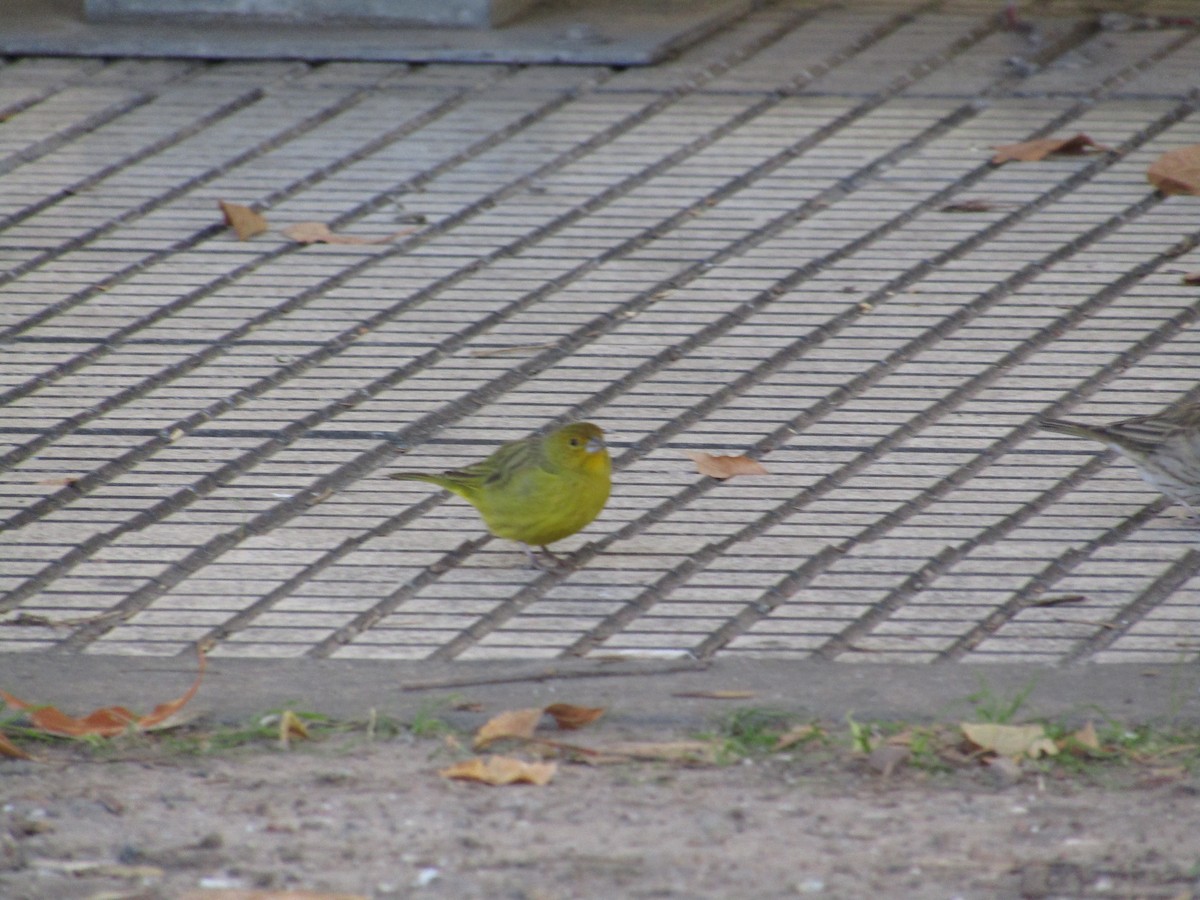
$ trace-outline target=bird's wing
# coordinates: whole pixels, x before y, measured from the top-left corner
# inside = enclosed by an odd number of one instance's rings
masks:
[[[448,471],[443,475],[449,480],[479,487],[498,488],[510,482],[515,473],[539,466],[541,462],[541,442],[535,438],[526,438],[502,445],[487,459],[471,464],[460,469]]]
[[[1136,417],[1111,424],[1103,429],[1120,441],[1143,452],[1151,452],[1171,438],[1183,432],[1195,431],[1200,425],[1200,416],[1195,408],[1184,408],[1154,415]]]

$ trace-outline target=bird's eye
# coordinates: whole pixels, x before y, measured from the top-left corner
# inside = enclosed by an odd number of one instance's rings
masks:
[[[578,438],[570,438],[570,444],[572,447],[576,447],[580,446],[580,442]]]

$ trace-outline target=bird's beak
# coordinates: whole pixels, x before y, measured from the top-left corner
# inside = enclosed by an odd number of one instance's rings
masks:
[[[597,437],[593,437],[588,440],[585,448],[588,453],[597,453],[603,450],[605,446],[603,440]]]

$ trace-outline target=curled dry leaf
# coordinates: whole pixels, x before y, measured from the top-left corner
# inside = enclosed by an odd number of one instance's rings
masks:
[[[991,211],[997,209],[997,204],[992,201],[979,198],[974,198],[947,204],[939,207],[938,211],[948,213],[979,213]]]
[[[19,759],[32,759],[32,756],[22,749],[14,744],[2,733],[0,733],[0,757],[14,758]]]
[[[474,749],[479,750],[498,740],[507,739],[530,740],[543,714],[542,708],[531,708],[505,711],[492,718],[479,729],[473,740]]]
[[[1195,286],[1196,285],[1200,285],[1200,271],[1190,272],[1185,274],[1180,278],[1183,284]]]
[[[1154,188],[1164,194],[1200,194],[1200,145],[1192,145],[1166,152],[1151,164],[1147,171],[1147,178]]]
[[[13,708],[24,711],[33,727],[52,735],[76,738],[91,736],[112,737],[131,729],[145,731],[169,728],[178,723],[177,714],[193,697],[199,688],[206,665],[205,655],[199,654],[199,672],[190,688],[180,698],[159,705],[150,714],[139,717],[126,708],[119,706],[100,708],[82,718],[71,717],[54,707],[33,705],[0,689],[0,699]]]
[[[1045,608],[1075,603],[1086,602],[1088,598],[1084,595],[1075,594],[1077,595],[1058,595],[1047,597],[1042,597],[1028,603],[1029,607],[1041,608]]]
[[[291,738],[304,739],[309,739],[309,733],[306,724],[293,710],[284,710],[280,717],[279,724],[279,743],[283,749],[289,749]]]
[[[386,236],[377,238],[369,238],[358,236],[333,233],[326,224],[318,222],[303,222],[282,229],[282,233],[293,240],[303,244],[319,243],[336,244],[381,244],[390,242],[403,235],[412,233],[415,229],[403,229]]]
[[[997,151],[990,161],[996,166],[1012,161],[1029,162],[1040,161],[1053,154],[1064,155],[1080,155],[1087,152],[1111,152],[1111,148],[1096,142],[1086,134],[1079,133],[1069,138],[1046,138],[993,147]]]
[[[40,485],[53,486],[73,487],[77,485],[79,478],[75,476],[63,476],[61,477],[43,479],[36,482]]]
[[[1060,742],[1060,749],[1069,749],[1089,755],[1098,752],[1102,749],[1099,739],[1092,722],[1090,720],[1081,728]]]
[[[557,763],[531,763],[508,757],[493,756],[485,758],[476,757],[457,763],[438,772],[443,778],[475,781],[492,785],[505,785],[517,783],[527,783],[542,786],[548,784],[556,774]]]
[[[741,475],[765,475],[769,474],[768,470],[758,462],[744,455],[734,456],[715,456],[702,451],[686,451],[688,456],[695,462],[698,471],[702,474],[722,480]]]
[[[227,225],[232,227],[240,240],[247,240],[256,235],[264,232],[269,228],[267,219],[249,207],[224,201],[217,201],[224,216],[224,220]]]
[[[1036,724],[1026,725],[1008,725],[989,723],[961,723],[960,728],[969,742],[982,750],[1013,758],[1027,757],[1035,759],[1041,756],[1051,756],[1058,754],[1058,747],[1046,734],[1044,726]]]
[[[544,712],[553,717],[558,727],[564,730],[572,730],[580,728],[595,721],[605,713],[605,708],[591,708],[562,703],[557,703],[545,707]]]

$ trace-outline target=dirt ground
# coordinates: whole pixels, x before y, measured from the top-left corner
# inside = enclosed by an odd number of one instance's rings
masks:
[[[550,785],[496,787],[441,778],[437,773],[455,758],[443,739],[402,733],[370,740],[362,734],[333,734],[283,750],[269,742],[201,755],[156,741],[100,751],[53,745],[38,748],[39,761],[0,760],[0,895],[9,898],[140,898],[292,896],[296,890],[367,897],[491,898],[738,897],[1190,897],[1200,892],[1200,788],[1190,774],[1041,771],[1004,772],[969,766],[941,771],[903,765],[885,775],[843,748],[804,745],[784,753],[695,767],[652,761],[599,766],[562,763]]]

